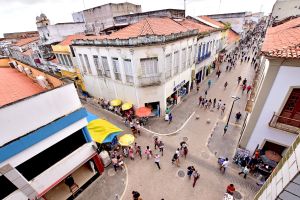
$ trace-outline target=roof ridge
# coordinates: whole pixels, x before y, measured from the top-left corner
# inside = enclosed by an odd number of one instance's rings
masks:
[[[140,35],[142,35],[144,31],[146,26],[151,30],[152,34],[155,34],[152,28],[151,27],[151,26],[148,20],[147,19],[146,17],[145,20],[144,24],[140,33]]]

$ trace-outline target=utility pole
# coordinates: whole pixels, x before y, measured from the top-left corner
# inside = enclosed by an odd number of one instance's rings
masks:
[[[186,17],[186,0],[184,0],[184,17]]]
[[[218,13],[220,13],[221,3],[222,0],[220,0],[219,4]]]
[[[224,128],[224,134],[222,135],[225,135],[226,131],[227,131],[230,119],[231,115],[234,105],[235,101],[239,100],[241,98],[233,96],[231,97],[234,99],[232,104],[230,112],[228,117],[227,122]]]

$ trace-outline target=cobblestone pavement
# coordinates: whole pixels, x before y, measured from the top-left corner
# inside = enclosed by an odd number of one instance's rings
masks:
[[[210,77],[213,83],[208,92],[208,98],[214,98],[221,99],[227,106],[225,114],[221,115],[220,111],[215,110],[207,111],[197,105],[199,95],[204,92],[206,86],[206,82],[202,83],[200,92],[196,95],[191,92],[190,96],[173,111],[174,117],[179,116],[181,112],[191,113],[195,112],[195,114],[178,133],[171,135],[159,135],[159,137],[165,144],[165,150],[164,155],[161,159],[161,170],[159,170],[152,159],[149,160],[136,158],[134,161],[126,160],[128,177],[128,184],[125,189],[124,200],[131,199],[131,191],[135,190],[140,192],[144,200],[162,199],[203,199],[212,200],[222,199],[227,185],[231,183],[235,184],[237,190],[236,199],[252,199],[259,188],[255,185],[256,181],[253,177],[249,177],[245,180],[243,177],[238,175],[240,169],[232,163],[224,175],[220,173],[215,154],[232,157],[239,137],[239,132],[241,124],[234,124],[234,116],[237,111],[243,111],[248,97],[245,93],[242,95],[241,90],[237,84],[237,77],[241,75],[249,80],[253,77],[254,71],[249,64],[244,64],[238,66],[230,72],[223,71],[219,79],[214,76]],[[103,118],[105,118],[123,129],[125,134],[131,131],[124,125],[120,118],[109,112],[92,105],[86,104],[87,109]],[[180,168],[171,164],[171,159],[176,149],[182,140],[187,140],[189,151],[187,158],[180,158]],[[148,144],[153,150],[153,138],[155,134],[145,131],[135,140],[144,149]],[[197,183],[195,188],[192,187],[192,181],[186,177],[186,168],[193,164],[200,174],[200,178]],[[227,134],[222,138],[223,127],[227,120],[232,101],[231,96],[238,96],[242,98],[235,103],[230,122]],[[171,129],[166,131],[163,127],[168,125],[163,121],[157,120],[152,126],[160,127],[161,133],[168,133]],[[229,84],[225,91],[223,87],[226,80]],[[121,178],[117,175],[113,177],[119,180]],[[93,191],[98,189],[91,186]],[[219,126],[214,129],[217,122]],[[194,117],[199,115],[199,120]],[[172,127],[180,126],[171,124]],[[246,113],[242,112],[244,118]],[[118,180],[115,184],[122,182]],[[102,199],[100,194],[97,196]],[[209,140],[209,149],[207,146]]]

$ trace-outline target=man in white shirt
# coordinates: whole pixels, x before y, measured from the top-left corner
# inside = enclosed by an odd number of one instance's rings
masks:
[[[220,171],[224,170],[223,171],[224,174],[226,170],[226,169],[229,165],[229,162],[227,157],[224,162],[223,160],[222,166],[221,164]]]
[[[160,167],[159,161],[160,163],[160,155],[156,154],[155,153],[154,159],[155,163],[160,171],[161,168]]]

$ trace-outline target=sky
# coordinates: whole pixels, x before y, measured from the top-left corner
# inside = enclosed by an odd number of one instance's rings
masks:
[[[108,3],[118,3],[126,1],[129,2],[142,5],[142,11],[146,11],[170,8],[179,9],[184,9],[184,0],[0,0],[0,37],[3,37],[3,33],[29,31],[36,30],[35,18],[42,13],[46,14],[51,24],[66,22],[72,22],[72,13],[82,10]],[[256,12],[262,11],[268,14],[272,11],[272,7],[276,0],[186,0],[186,7],[187,15],[196,16],[208,14],[249,11]]]

